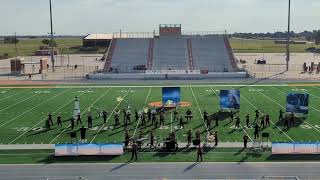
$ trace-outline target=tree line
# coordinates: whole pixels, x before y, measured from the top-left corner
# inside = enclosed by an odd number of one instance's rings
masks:
[[[237,33],[237,32],[230,35],[233,37],[247,39],[286,39],[287,37],[287,32],[279,32],[269,33],[271,32],[263,33]],[[290,34],[293,39],[298,39],[302,40],[311,41],[315,42],[317,45],[320,44],[320,30],[315,30],[311,31],[305,31],[297,33],[293,31],[292,30]]]

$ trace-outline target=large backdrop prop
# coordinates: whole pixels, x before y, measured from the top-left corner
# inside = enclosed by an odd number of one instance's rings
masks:
[[[286,107],[286,111],[289,112],[293,113],[308,114],[309,95],[310,94],[294,94],[290,93],[292,94],[288,94],[287,98]]]
[[[220,108],[223,109],[240,109],[240,91],[238,90],[221,90],[220,93]]]
[[[162,100],[163,106],[179,106],[181,100],[180,95],[181,97],[180,92],[180,87],[163,87],[162,90]]]

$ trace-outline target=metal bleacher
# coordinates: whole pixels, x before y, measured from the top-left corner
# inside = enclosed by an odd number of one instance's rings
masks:
[[[159,37],[161,38],[156,38],[154,42],[153,61],[153,70],[184,70],[188,69],[187,66],[187,42],[185,38],[175,37]]]
[[[200,70],[209,70],[209,72],[217,72],[232,71],[232,68],[230,59],[228,53],[228,51],[225,45],[224,38],[223,36],[213,36],[211,37],[195,37],[191,38],[193,55],[194,68]]]
[[[106,68],[111,67],[109,72],[114,73],[143,73],[147,70],[152,70],[156,71],[161,70],[164,72],[171,70],[178,72],[186,72],[186,70],[204,72],[215,72],[219,73],[226,72],[238,72],[232,64],[232,59],[230,55],[234,55],[228,48],[226,42],[230,42],[222,35],[212,35],[210,36],[180,36],[172,37],[168,36],[151,38],[116,38],[114,41],[112,51],[108,51],[107,56]]]
[[[115,71],[121,73],[143,72],[143,66],[145,67],[147,63],[148,58],[149,38],[125,38],[121,39],[117,39],[117,44],[115,48],[112,60],[112,62],[111,66],[114,72]]]

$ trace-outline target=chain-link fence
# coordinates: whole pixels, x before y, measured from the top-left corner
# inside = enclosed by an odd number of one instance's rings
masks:
[[[98,72],[102,72],[106,74],[126,74],[139,73],[141,74],[146,73],[146,67],[142,65],[135,66],[129,65],[123,64],[125,65],[120,65],[114,68],[110,71],[106,72],[98,66],[86,66],[81,65],[65,66],[57,66],[54,73],[51,68],[40,73],[37,70],[32,73],[27,73],[21,74],[11,73],[11,68],[0,68],[0,80],[33,80],[56,81],[67,81],[80,80],[87,79],[89,76]],[[289,66],[289,71],[285,71],[287,65],[283,64],[270,64],[262,65],[253,64],[249,65],[241,65],[240,67],[241,71],[247,72],[251,77],[258,78],[263,78],[283,80],[320,80],[320,74],[315,71],[311,72],[303,72],[302,66],[297,64],[293,64]],[[203,72],[213,73],[234,72],[226,67],[218,65],[213,65],[209,67],[194,67],[194,71]],[[152,68],[158,72],[167,72],[176,71],[182,73],[190,74],[189,70],[185,68],[177,69],[169,65],[159,65]]]
[[[286,70],[286,64],[252,64],[250,65],[241,65],[241,68],[244,69],[245,69],[251,72],[282,72]],[[302,65],[300,64],[290,64],[289,67],[289,71],[292,72],[302,72],[303,70]]]
[[[11,73],[10,69],[0,69],[0,80],[51,80],[59,81],[64,80],[66,81],[71,80],[79,80],[87,78],[88,75],[97,71],[99,67],[95,66],[84,66],[78,65],[77,67],[73,66],[64,66],[56,67],[54,72],[50,69],[42,71],[42,73],[36,72],[38,73],[19,74],[15,73]]]
[[[253,64],[249,65],[241,65],[241,69],[245,70],[249,75],[255,78],[267,78],[271,79],[288,80],[320,80],[320,76],[319,72],[316,71],[316,69],[313,71],[304,72],[301,64],[290,64],[289,67],[289,71],[286,71],[286,64]]]

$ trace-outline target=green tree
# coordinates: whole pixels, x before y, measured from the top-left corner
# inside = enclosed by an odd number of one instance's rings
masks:
[[[8,53],[4,53],[3,56],[4,59],[8,59],[9,58],[9,54]]]
[[[51,46],[51,40],[47,39],[44,39],[40,42],[43,43],[44,45]],[[57,47],[57,43],[53,40],[53,46],[56,47]]]
[[[17,43],[15,44],[19,43],[19,40],[15,37],[5,37],[4,39],[4,43],[7,44],[14,44]]]
[[[316,32],[315,35],[315,42],[318,46],[320,43],[320,30]]]

